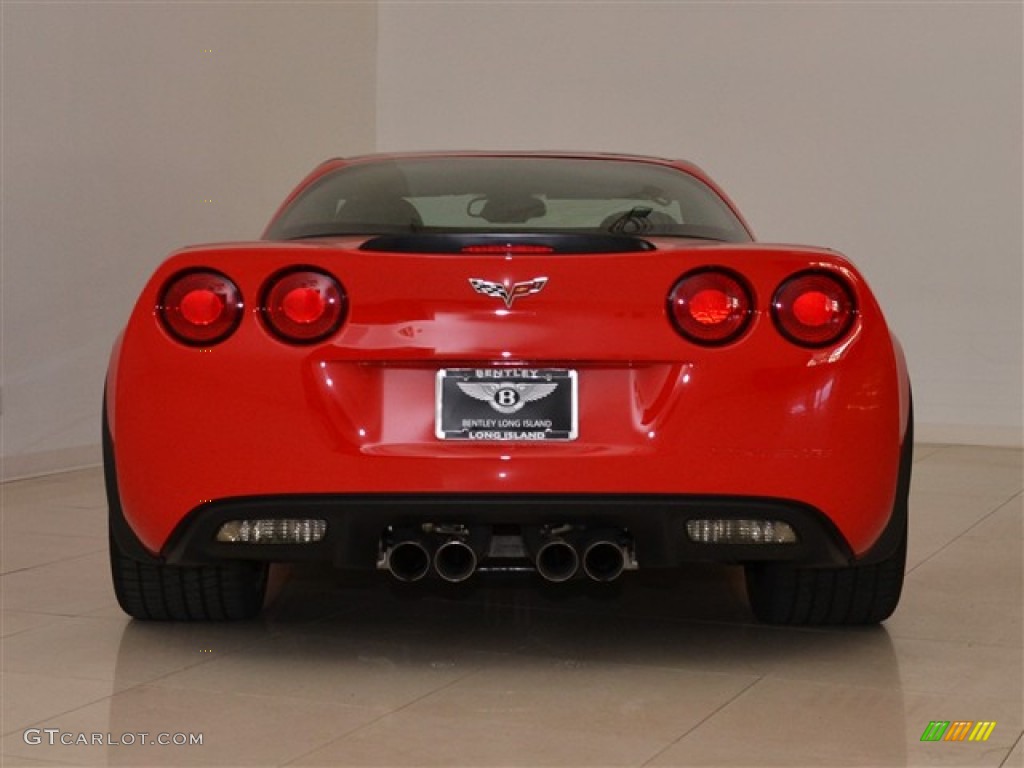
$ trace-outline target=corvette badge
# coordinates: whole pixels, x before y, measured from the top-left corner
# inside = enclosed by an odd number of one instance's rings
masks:
[[[469,282],[475,291],[483,295],[501,298],[509,309],[517,298],[540,292],[548,281],[548,277],[537,277],[528,281],[516,283],[510,286],[477,278],[470,278]]]

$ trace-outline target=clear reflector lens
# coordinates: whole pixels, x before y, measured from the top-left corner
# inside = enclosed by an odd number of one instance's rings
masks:
[[[687,521],[686,528],[688,537],[696,543],[757,544],[796,544],[798,539],[795,531],[787,522],[771,520],[700,519]]]
[[[326,521],[321,519],[259,519],[255,520],[233,520],[222,524],[216,536],[217,542],[264,544],[295,544],[314,543],[322,540],[326,531]]]

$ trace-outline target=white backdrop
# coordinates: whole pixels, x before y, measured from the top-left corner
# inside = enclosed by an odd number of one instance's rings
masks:
[[[97,460],[98,412],[106,354],[148,272],[169,250],[189,242],[255,237],[287,189],[317,162],[331,155],[418,148],[577,148],[684,156],[704,166],[732,193],[762,239],[809,242],[842,249],[864,269],[908,351],[921,438],[1020,445],[1022,341],[1022,141],[1021,8],[1020,4],[510,3],[100,3],[2,3],[2,208],[0,453],[4,478],[88,463]]]
[[[319,161],[336,154],[372,151],[374,145],[376,8],[371,4],[98,3],[83,0],[65,3],[2,3],[3,84],[2,273],[2,412],[0,416],[4,478],[97,462],[102,378],[111,346],[149,272],[173,249],[194,242],[257,237],[288,190]]]
[[[747,216],[761,240],[822,244],[843,251],[865,270],[907,352],[912,372],[919,439],[1020,444],[1022,393],[1022,13],[1021,4],[946,3],[412,3],[383,3],[379,20],[378,148],[576,148],[646,153],[694,160],[723,184]]]

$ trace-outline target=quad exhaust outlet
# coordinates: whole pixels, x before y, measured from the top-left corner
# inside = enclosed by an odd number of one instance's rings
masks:
[[[582,575],[597,583],[609,583],[618,579],[624,571],[638,568],[627,532],[614,530],[588,533],[572,526],[546,526],[526,531],[522,536],[495,535],[492,549],[490,530],[470,530],[464,526],[427,524],[398,534],[389,528],[382,540],[378,560],[378,567],[389,572],[397,581],[416,582],[432,575],[448,583],[464,583],[479,570],[505,572],[533,571],[550,584],[567,582]],[[509,539],[517,543],[510,547]]]
[[[470,578],[476,570],[478,562],[476,554],[470,546],[461,540],[453,539],[441,545],[437,550],[434,557],[434,568],[439,578],[452,583],[460,583]]]
[[[431,557],[426,547],[418,541],[410,539],[398,542],[388,550],[385,555],[386,568],[398,580],[404,582],[414,582],[423,579],[429,572],[431,564]]]
[[[583,557],[583,568],[586,575],[595,581],[605,583],[611,582],[619,578],[627,567],[627,560],[625,548],[613,540],[595,540],[586,547]]]
[[[540,547],[535,558],[535,567],[540,576],[550,582],[562,582],[567,581],[575,576],[578,570],[580,561],[576,549],[568,542],[563,539],[553,539]]]

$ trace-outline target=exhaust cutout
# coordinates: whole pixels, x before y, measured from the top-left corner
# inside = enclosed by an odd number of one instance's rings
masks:
[[[579,557],[574,547],[562,539],[554,539],[544,544],[537,553],[535,561],[536,570],[544,579],[550,582],[562,582],[567,581],[575,575],[579,567]]]
[[[616,580],[626,568],[626,557],[623,547],[609,540],[599,540],[590,544],[584,552],[583,561],[584,573],[595,581],[607,583]]]
[[[437,573],[443,580],[454,583],[463,582],[472,576],[477,567],[477,557],[473,549],[464,542],[457,540],[450,540],[439,547],[435,553],[434,566]]]
[[[404,582],[414,582],[423,579],[429,572],[431,562],[429,552],[421,543],[411,540],[406,540],[396,544],[387,552],[386,567],[395,578]]]

